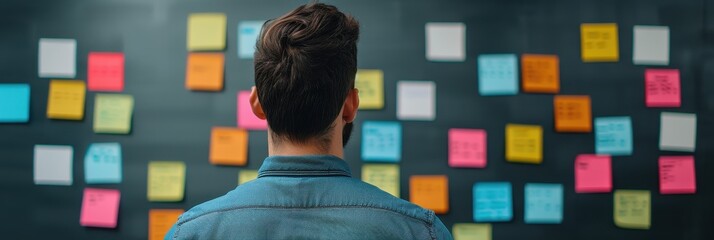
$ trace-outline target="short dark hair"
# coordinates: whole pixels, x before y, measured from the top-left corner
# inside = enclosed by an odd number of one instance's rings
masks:
[[[348,94],[353,87],[357,68],[356,64],[357,42],[359,34],[359,24],[352,16],[346,15],[333,6],[320,3],[311,3],[299,7],[277,19],[266,22],[257,43],[254,57],[255,81],[258,97],[274,137],[297,142],[305,142],[316,137],[330,142],[327,134],[334,127],[332,123],[339,113]]]

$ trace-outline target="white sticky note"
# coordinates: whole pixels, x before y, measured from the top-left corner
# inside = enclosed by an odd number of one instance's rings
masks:
[[[54,77],[61,78],[74,78],[76,74],[76,39],[60,39],[42,38],[39,40],[38,73],[39,77],[44,78]]]
[[[38,185],[72,185],[73,180],[72,173],[73,146],[57,145],[35,145],[34,150],[34,183]]]
[[[401,120],[417,120],[434,121],[436,114],[436,84],[431,81],[399,81],[397,84],[397,118]]]
[[[673,151],[694,152],[696,144],[696,125],[697,119],[696,114],[683,113],[661,112],[660,131],[660,141],[659,146],[660,150]]]
[[[466,57],[465,36],[466,27],[464,23],[428,23],[425,25],[426,37],[426,59],[432,61],[455,61],[460,62],[464,61]]]
[[[633,29],[633,63],[637,65],[669,65],[669,56],[670,40],[669,27],[665,26],[639,26],[635,25]]]

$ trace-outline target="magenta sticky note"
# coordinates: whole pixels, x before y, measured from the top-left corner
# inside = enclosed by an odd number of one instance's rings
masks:
[[[576,157],[575,164],[575,189],[576,193],[604,193],[612,191],[612,171],[611,156],[605,155],[581,154]]]
[[[694,157],[692,156],[660,156],[659,161],[660,194],[692,194],[696,192],[696,183]]]
[[[120,52],[90,52],[88,58],[87,88],[91,91],[98,91],[121,92],[124,88],[124,54]]]
[[[257,117],[252,111],[250,103],[250,91],[239,91],[237,99],[237,127],[250,130],[266,130],[268,125],[266,120],[263,120]]]
[[[678,69],[645,69],[645,77],[646,107],[681,107],[681,96],[680,73]]]
[[[80,225],[87,227],[116,228],[117,221],[120,199],[120,190],[110,189],[85,188],[83,198],[80,219]]]
[[[448,163],[450,167],[479,168],[485,167],[487,162],[487,148],[486,131],[481,129],[457,129],[456,128],[448,130],[449,146],[449,158]]]

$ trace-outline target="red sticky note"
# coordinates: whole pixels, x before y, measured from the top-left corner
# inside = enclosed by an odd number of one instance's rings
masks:
[[[681,107],[681,102],[680,73],[678,69],[645,69],[645,76],[646,107]]]
[[[603,193],[612,191],[612,172],[611,157],[608,155],[603,155],[581,154],[576,157],[575,164],[575,189],[576,193]]]
[[[120,92],[124,90],[124,54],[120,52],[90,52],[88,58],[88,72],[87,76],[88,84],[88,90],[93,91],[101,91]]]
[[[660,156],[659,161],[660,194],[692,194],[696,192],[696,183],[694,159],[694,156]]]
[[[250,103],[250,91],[239,91],[237,99],[237,126],[240,128],[250,130],[267,130],[268,125],[266,120],[263,120],[257,117],[252,111]]]
[[[83,198],[80,219],[80,225],[87,227],[116,228],[117,221],[120,199],[120,190],[111,189],[85,188]]]
[[[449,160],[448,162],[450,167],[482,168],[486,166],[487,161],[486,148],[486,131],[481,129],[450,129],[448,133],[449,139]]]

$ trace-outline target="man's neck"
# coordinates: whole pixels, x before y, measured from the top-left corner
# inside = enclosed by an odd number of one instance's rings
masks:
[[[328,144],[326,148],[316,141],[310,141],[303,143],[297,143],[285,140],[280,140],[277,142],[272,139],[272,134],[268,133],[268,146],[269,156],[288,156],[311,155],[332,155],[344,159],[344,154],[343,147],[340,142],[335,142],[334,140]]]

